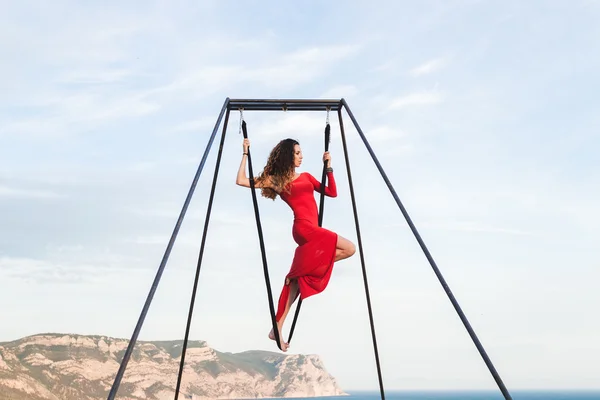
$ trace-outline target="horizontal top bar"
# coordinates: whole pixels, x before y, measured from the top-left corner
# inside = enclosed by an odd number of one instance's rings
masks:
[[[266,110],[267,111],[326,111],[328,107],[332,111],[336,111],[341,108],[341,99],[337,100],[317,99],[231,99],[228,104],[228,110],[238,110],[240,109],[254,111]]]

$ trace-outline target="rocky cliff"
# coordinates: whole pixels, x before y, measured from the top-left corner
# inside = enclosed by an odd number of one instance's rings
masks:
[[[8,343],[0,343],[0,400],[105,400],[110,389],[129,340],[98,336],[45,334],[28,337]],[[224,353],[211,348],[204,341],[189,341],[186,353],[186,361],[179,398],[183,400],[210,399],[233,399],[271,397],[304,397],[345,395],[334,379],[326,370],[318,356],[312,355],[289,355],[260,351],[250,351],[239,353]],[[117,395],[117,400],[160,400],[173,399],[179,367],[182,341],[138,341],[126,370]]]

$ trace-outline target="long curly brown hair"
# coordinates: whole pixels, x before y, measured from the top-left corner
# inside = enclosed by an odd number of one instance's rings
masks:
[[[272,150],[268,158],[266,165],[255,181],[258,183],[268,182],[270,187],[262,187],[261,192],[262,196],[275,200],[278,194],[289,189],[289,185],[294,178],[295,173],[294,156],[294,149],[295,145],[299,145],[298,141],[289,138],[280,141]],[[276,189],[275,191],[271,187]]]

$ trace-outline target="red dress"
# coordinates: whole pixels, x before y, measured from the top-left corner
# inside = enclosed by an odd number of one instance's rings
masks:
[[[293,238],[298,245],[296,249],[290,270],[286,277],[285,283],[279,299],[276,321],[279,321],[285,309],[290,292],[289,282],[294,279],[298,280],[299,294],[302,300],[315,294],[322,292],[328,284],[332,271],[336,252],[337,234],[333,232],[318,226],[318,210],[314,195],[315,191],[320,193],[321,183],[308,173],[303,173],[290,184],[289,192],[284,190],[279,196],[290,206],[294,213],[294,221],[292,229]],[[325,195],[329,197],[336,197],[337,193],[335,181],[332,172],[327,172],[328,184],[325,188]]]

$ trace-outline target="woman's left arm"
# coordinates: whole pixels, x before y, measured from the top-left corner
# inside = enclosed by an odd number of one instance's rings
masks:
[[[329,152],[325,152],[323,156],[323,161],[327,163],[326,165],[327,183],[328,183],[325,187],[325,195],[332,197],[337,197],[337,189],[336,184],[333,173],[333,169],[331,167],[331,156]],[[321,188],[321,183],[314,178],[310,173],[309,176],[314,188],[314,190],[320,192]]]

